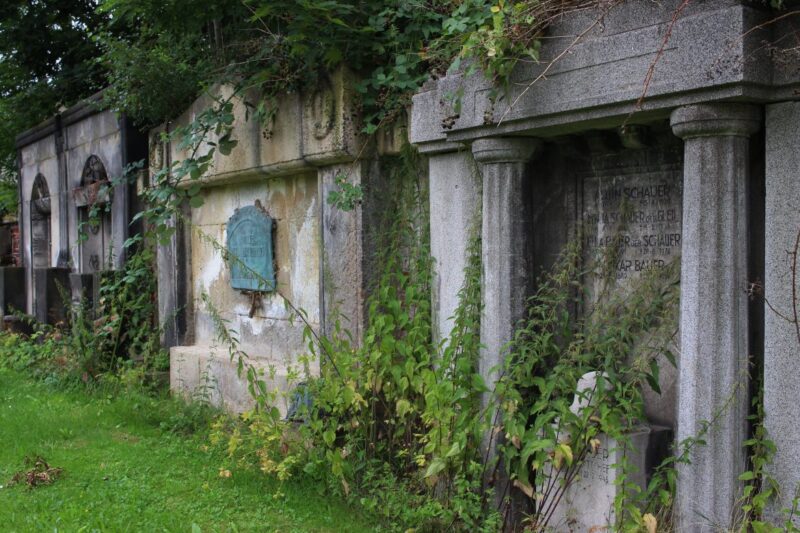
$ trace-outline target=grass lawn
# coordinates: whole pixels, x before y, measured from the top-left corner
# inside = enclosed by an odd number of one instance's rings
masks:
[[[0,370],[0,531],[121,531],[180,531],[193,532],[230,531],[369,531],[373,529],[369,520],[339,500],[324,495],[314,486],[298,482],[279,485],[257,472],[234,470],[230,478],[219,477],[222,456],[201,450],[204,438],[179,436],[159,429],[159,425],[173,410],[171,402],[143,397],[108,398],[52,388],[7,370]],[[40,454],[53,467],[63,468],[63,473],[53,484],[29,489],[22,483],[9,487],[8,482],[16,472],[24,469],[24,457]]]

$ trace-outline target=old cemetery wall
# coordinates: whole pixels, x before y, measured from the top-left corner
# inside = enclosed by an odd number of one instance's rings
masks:
[[[208,394],[212,401],[239,412],[253,404],[246,377],[238,375],[237,360],[230,357],[230,344],[219,340],[221,319],[271,390],[278,392],[277,405],[285,413],[289,393],[308,373],[315,374],[321,362],[310,357],[306,329],[320,335],[336,317],[359,340],[363,326],[365,293],[372,252],[368,240],[370,220],[380,211],[379,165],[376,145],[364,146],[354,114],[352,81],[344,70],[327,77],[313,93],[285,95],[275,104],[276,113],[267,125],[247,116],[249,105],[259,105],[258,94],[233,96],[234,123],[232,137],[238,142],[227,157],[217,153],[211,170],[200,178],[202,205],[187,208],[171,222],[178,228],[168,244],[158,247],[159,311],[165,326],[164,343],[171,347],[171,387],[187,394]],[[325,201],[340,175],[363,188],[370,201],[349,211],[341,210]],[[180,161],[188,155],[174,143],[161,142],[162,128],[151,133],[151,171]],[[210,98],[200,98],[171,128],[186,124],[213,103]],[[395,144],[382,142],[381,155],[396,151]],[[217,88],[215,97],[231,97],[230,87]]]
[[[630,458],[649,477],[660,444],[701,436],[705,443],[688,450],[689,463],[679,465],[675,525],[678,531],[709,531],[732,526],[741,515],[742,474],[746,469],[749,405],[755,377],[763,374],[767,425],[779,445],[773,468],[784,490],[774,509],[789,507],[800,480],[793,407],[798,401],[792,377],[800,348],[793,320],[795,278],[788,273],[798,230],[796,109],[800,75],[776,46],[793,31],[781,24],[764,24],[772,15],[768,9],[744,1],[698,3],[626,1],[604,12],[588,10],[555,23],[542,47],[540,64],[518,66],[508,90],[494,99],[495,88],[481,76],[454,72],[427,85],[415,96],[409,138],[429,159],[431,213],[449,213],[453,220],[479,220],[482,239],[482,269],[481,372],[491,385],[499,375],[492,370],[502,359],[540,272],[551,266],[566,242],[581,235],[585,261],[614,252],[607,273],[618,296],[645,270],[680,263],[680,299],[673,341],[664,345],[677,357],[677,368],[660,357],[660,393],[645,387],[646,418],[632,429]],[[614,520],[610,504],[620,487],[614,484],[616,451],[607,449],[589,460],[589,469],[559,506],[557,530],[598,530]],[[470,224],[437,223],[433,215],[431,241],[437,278],[434,306],[440,336],[447,335],[454,297],[462,283]],[[588,276],[582,281],[586,297],[576,304],[578,313],[590,313],[606,280]],[[764,279],[767,300],[777,302],[777,314],[751,288]],[[603,495],[604,506],[584,506],[586,494]],[[463,93],[457,109],[450,95]]]
[[[125,166],[142,158],[146,152],[146,137],[135,130],[124,117],[118,117],[111,111],[101,111],[99,104],[102,95],[98,94],[17,137],[19,176],[21,256],[25,271],[25,304],[22,310],[35,315],[40,321],[53,323],[65,319],[64,296],[72,294],[73,299],[91,298],[97,284],[97,278],[103,271],[120,268],[124,260],[123,245],[130,233],[130,221],[136,202],[134,185],[126,183],[111,184],[113,179],[122,177]],[[101,214],[97,223],[90,223],[89,213],[95,206]]]

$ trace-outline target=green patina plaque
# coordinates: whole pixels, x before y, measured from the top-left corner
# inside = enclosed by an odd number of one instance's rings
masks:
[[[275,290],[275,275],[273,263],[273,251],[272,236],[273,220],[257,206],[247,206],[237,209],[228,221],[227,228],[227,248],[230,255],[228,262],[230,269],[231,287],[239,290],[271,292]]]

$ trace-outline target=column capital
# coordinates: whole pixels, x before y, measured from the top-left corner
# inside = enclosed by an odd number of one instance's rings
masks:
[[[524,162],[530,159],[538,150],[542,144],[541,139],[521,137],[489,137],[475,140],[472,144],[472,152],[477,162],[482,163],[505,163]]]
[[[761,111],[758,106],[735,103],[711,103],[705,104],[690,105],[678,108],[671,113],[670,122],[674,134],[684,140],[697,137],[718,136],[733,136],[748,137],[759,129],[761,125]]]

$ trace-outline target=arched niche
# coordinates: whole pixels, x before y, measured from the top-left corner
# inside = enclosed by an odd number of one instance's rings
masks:
[[[80,273],[91,273],[107,269],[109,260],[111,237],[110,186],[105,167],[101,159],[95,155],[90,155],[85,162],[81,177],[81,185],[73,191],[73,197],[78,212],[79,232],[79,257]]]
[[[41,174],[37,174],[33,183],[30,199],[30,238],[31,264],[32,268],[50,268],[51,252],[51,201],[49,189],[46,178]]]

